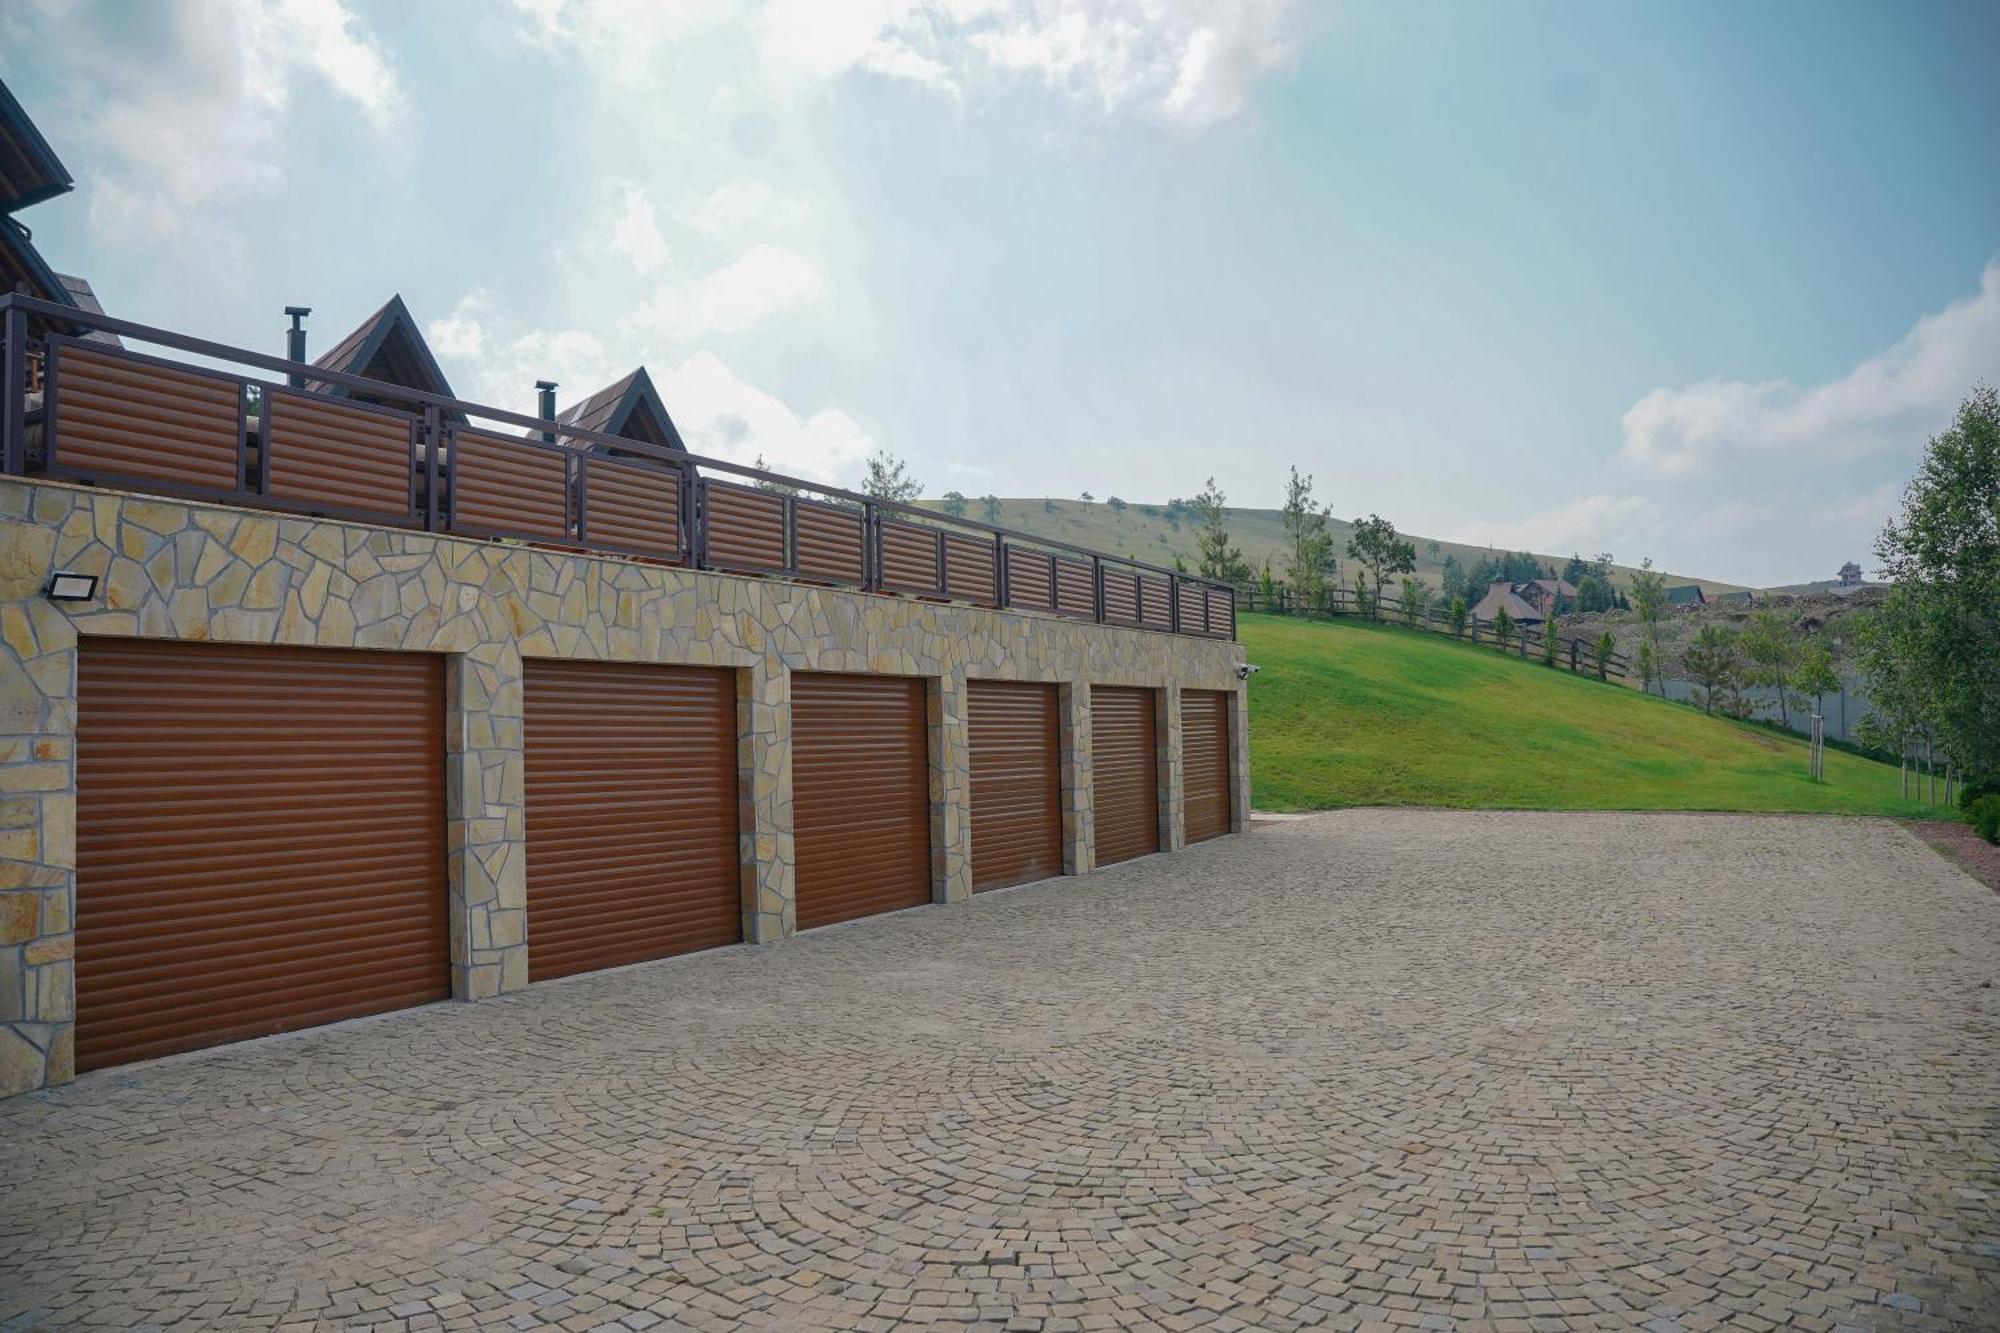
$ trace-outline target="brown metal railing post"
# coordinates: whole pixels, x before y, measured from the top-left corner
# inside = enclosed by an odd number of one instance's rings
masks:
[[[435,405],[426,405],[422,428],[425,441],[424,463],[426,483],[426,500],[424,522],[426,531],[439,531],[439,437],[441,429],[441,413]]]
[[[863,505],[864,591],[878,591],[881,583],[880,575],[882,560],[879,515],[875,506],[871,501]]]
[[[994,537],[995,549],[995,587],[996,605],[1001,608],[1008,608],[1010,601],[1010,589],[1009,585],[1006,542],[1003,535],[996,533]]]
[[[1101,556],[1092,555],[1094,595],[1095,623],[1103,623],[1105,619],[1104,586],[1104,570]]]
[[[781,518],[783,530],[785,571],[790,574],[796,574],[798,570],[797,496],[785,495],[781,501]]]
[[[0,373],[0,435],[0,463],[7,475],[22,475],[25,471],[25,445],[27,316],[24,311],[10,306],[5,312],[4,333],[4,370]]]
[[[1172,632],[1181,632],[1181,599],[1179,595],[1181,580],[1181,575],[1171,574],[1168,581],[1170,626]]]
[[[708,509],[707,478],[697,476],[691,489],[691,502],[694,518],[690,526],[690,562],[692,568],[703,569],[709,568],[708,539]]]
[[[941,530],[935,530],[933,535],[936,557],[936,585],[940,596],[949,599],[949,589],[946,534]]]

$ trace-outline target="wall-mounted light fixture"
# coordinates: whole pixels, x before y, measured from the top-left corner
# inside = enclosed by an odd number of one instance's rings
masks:
[[[98,575],[69,571],[56,571],[44,591],[49,600],[57,602],[88,602],[95,599],[98,580]]]

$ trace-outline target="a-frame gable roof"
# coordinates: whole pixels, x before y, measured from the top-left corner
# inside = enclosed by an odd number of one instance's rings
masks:
[[[4,82],[0,82],[0,213],[10,213],[73,189],[73,178]]]
[[[317,367],[368,377],[404,387],[448,397],[456,396],[399,293],[313,363]],[[324,391],[335,396],[350,396],[352,391],[341,385],[321,385]],[[392,406],[407,408],[408,404],[392,402]],[[462,419],[462,414],[451,413],[453,419]]]
[[[561,424],[618,436],[685,452],[685,446],[646,369],[642,366],[557,415]]]

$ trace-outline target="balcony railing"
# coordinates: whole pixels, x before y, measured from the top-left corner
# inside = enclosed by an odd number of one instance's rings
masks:
[[[5,472],[429,531],[600,552],[709,570],[850,587],[869,592],[1039,612],[1111,625],[1224,639],[1236,634],[1232,587],[1150,564],[834,487],[236,348],[17,295],[0,296],[0,459]],[[67,333],[30,338],[30,315],[181,355],[142,353]]]

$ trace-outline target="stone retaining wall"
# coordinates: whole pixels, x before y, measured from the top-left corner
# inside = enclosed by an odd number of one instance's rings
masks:
[[[921,675],[929,683],[934,897],[948,903],[970,895],[965,682],[969,676],[1062,684],[1065,869],[1082,874],[1094,866],[1088,693],[1092,683],[1162,687],[1163,845],[1181,846],[1178,689],[1232,690],[1236,827],[1248,811],[1247,741],[1237,644],[626,561],[9,478],[0,482],[0,1096],[67,1081],[73,1072],[76,667],[79,636],[97,635],[419,651],[447,656],[449,894],[454,995],[473,1001],[527,985],[526,843],[523,798],[523,657],[568,658],[732,667],[738,669],[745,939],[768,945],[794,933],[789,678],[793,669]],[[100,575],[99,598],[90,604],[52,604],[41,593],[57,568]]]

